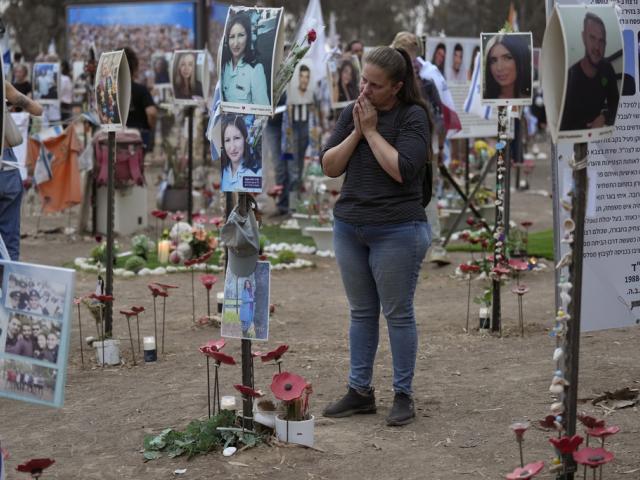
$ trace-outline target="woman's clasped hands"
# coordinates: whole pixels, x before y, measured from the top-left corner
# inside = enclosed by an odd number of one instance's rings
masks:
[[[360,94],[354,105],[353,115],[355,131],[361,135],[366,137],[368,134],[376,131],[377,123],[377,111],[368,98],[362,94]]]

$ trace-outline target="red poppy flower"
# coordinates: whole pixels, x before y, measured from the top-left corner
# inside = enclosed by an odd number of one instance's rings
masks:
[[[222,364],[235,365],[236,363],[234,359],[229,355],[225,354],[221,352],[215,351],[209,348],[206,352],[201,352],[214,359],[218,364]]]
[[[289,347],[287,344],[284,344],[279,346],[275,349],[266,353],[260,355],[262,362],[267,362],[271,360],[278,360],[288,351]]]
[[[515,422],[517,423],[513,423],[510,427],[514,432],[516,436],[516,438],[518,442],[522,442],[523,440],[524,434],[528,429],[530,427],[530,423],[528,422]]]
[[[469,239],[469,243],[473,244],[474,245],[480,243],[480,239],[479,239],[475,237],[471,237],[470,235]]]
[[[578,451],[573,453],[573,457],[577,464],[586,465],[592,468],[595,468],[610,462],[614,459],[614,454],[602,448],[594,448],[586,447]]]
[[[599,427],[588,429],[586,433],[592,437],[599,438],[603,440],[610,436],[615,434],[620,431],[620,426],[613,426],[607,427],[601,426],[603,427]]]
[[[235,384],[234,387],[237,390],[244,396],[254,398],[259,398],[265,395],[264,394],[264,393],[259,390],[255,390],[247,386],[238,384]]]
[[[188,267],[190,267],[199,263],[199,259],[197,258],[191,258],[193,259],[188,259],[184,261],[184,265]]]
[[[523,295],[529,292],[529,287],[523,284],[519,284],[521,285],[514,286],[512,289],[512,293],[519,295]]]
[[[511,272],[510,271],[509,269],[499,265],[492,269],[492,272],[498,275],[507,275]]]
[[[462,273],[475,273],[479,271],[480,271],[480,266],[472,264],[470,264],[464,263],[466,264],[461,264],[459,267]]]
[[[150,214],[156,218],[163,220],[167,218],[168,214],[168,212],[167,211],[159,210],[153,210]]]
[[[185,218],[185,215],[181,212],[177,212],[173,214],[171,218],[176,222],[180,222],[181,221]]]
[[[203,347],[207,347],[208,348],[212,351],[219,351],[226,345],[226,341],[225,340],[221,338],[222,339],[208,341]]]
[[[168,293],[163,289],[155,283],[152,283],[148,285],[148,287],[155,298],[159,296],[164,297],[168,297]]]
[[[306,380],[301,376],[288,372],[283,372],[274,375],[271,385],[271,389],[275,397],[280,400],[286,402],[292,401],[301,398],[301,397],[307,386]]]
[[[510,259],[508,263],[511,268],[516,271],[527,271],[529,268],[529,263],[526,261],[515,259]]]
[[[481,241],[481,245],[483,249],[487,249],[489,245],[489,244],[488,240],[484,239]]]
[[[506,475],[506,480],[525,480],[533,478],[536,475],[544,468],[544,462],[542,461],[532,463],[528,464],[523,467],[518,467],[512,472]]]
[[[131,310],[120,310],[120,314],[124,315],[127,317],[135,316],[136,314],[137,313]]]
[[[217,277],[211,274],[205,274],[200,277],[201,282],[205,288],[209,291],[214,286],[217,281]]]
[[[219,190],[221,185],[221,183],[219,182],[213,182],[212,185],[214,189],[215,190]]]
[[[544,419],[539,421],[539,423],[541,427],[549,429],[556,428],[556,419],[554,415],[549,415],[544,418]]]
[[[73,303],[76,305],[79,305],[81,302],[82,298],[80,297],[74,297]]]
[[[310,46],[316,39],[317,37],[316,31],[314,29],[310,29],[307,34],[307,40]]]
[[[55,460],[47,458],[40,458],[36,459],[32,459],[27,462],[23,464],[18,465],[16,468],[17,471],[29,473],[32,475],[40,473],[47,468],[54,464]]]
[[[214,225],[217,227],[219,227],[223,222],[223,218],[218,216],[216,217],[212,217],[209,222],[209,223]]]
[[[154,282],[154,284],[166,291],[166,290],[171,289],[175,289],[179,288],[179,287],[175,285],[167,284],[156,282]]]
[[[553,437],[549,439],[549,442],[553,444],[556,449],[563,455],[572,453],[576,451],[578,447],[582,444],[583,438],[579,435],[575,435],[571,437],[565,436],[558,438]]]
[[[209,260],[213,253],[213,251],[209,250],[201,255],[197,258],[199,264],[200,263],[205,263]]]
[[[93,293],[88,297],[97,300],[102,303],[108,303],[113,301],[114,297],[111,295],[100,295]]]
[[[584,414],[578,414],[577,417],[580,422],[588,428],[591,429],[603,427],[605,426],[605,420],[599,420],[591,416]]]
[[[101,243],[102,241],[102,237],[101,235],[97,235],[93,238],[95,239],[97,243]]]
[[[470,236],[470,233],[465,231],[466,232],[462,232],[459,237],[461,240],[465,241],[469,240]]]
[[[472,216],[468,216],[466,220],[467,225],[472,226],[474,225],[475,221],[473,217]]]
[[[142,306],[133,306],[132,305],[131,310],[137,314],[141,313],[145,311],[145,308]]]
[[[533,222],[529,221],[523,221],[522,223],[521,221],[521,226],[526,229],[532,226],[533,224]]]

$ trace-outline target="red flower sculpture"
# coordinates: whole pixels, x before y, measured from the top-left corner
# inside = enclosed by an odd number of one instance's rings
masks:
[[[508,263],[511,268],[516,271],[527,271],[529,268],[529,264],[527,261],[515,259],[510,259]]]
[[[556,419],[554,415],[549,415],[544,418],[544,419],[539,421],[540,426],[543,428],[552,429],[552,428],[556,428]]]
[[[145,311],[145,308],[142,306],[133,306],[132,305],[131,310],[137,314],[141,313]]]
[[[159,296],[162,297],[168,297],[168,293],[158,285],[154,283],[152,283],[148,285],[148,286],[154,298]]]
[[[512,293],[519,295],[523,295],[529,292],[529,287],[523,284],[519,284],[521,285],[514,286],[512,289]]]
[[[151,213],[152,216],[161,220],[167,219],[168,213],[167,211],[159,210],[153,210]]]
[[[236,363],[234,359],[229,355],[210,349],[202,353],[214,359],[218,364],[222,364],[235,365]]]
[[[533,224],[533,222],[529,221],[523,221],[522,223],[521,221],[521,226],[526,229],[532,226]]]
[[[184,214],[180,212],[176,212],[176,213],[172,215],[172,219],[176,222],[178,222],[182,221],[185,217],[185,215]]]
[[[506,480],[525,480],[533,478],[536,475],[543,469],[544,465],[544,461],[539,461],[532,463],[528,464],[523,467],[516,468],[514,471],[506,475]]]
[[[620,431],[620,426],[613,426],[607,427],[601,426],[603,427],[597,427],[588,429],[586,433],[591,436],[596,438],[600,438],[602,440],[606,439],[607,437],[615,434]]]
[[[88,297],[94,299],[102,303],[108,303],[113,302],[114,298],[112,295],[100,295],[93,293]]]
[[[466,273],[475,273],[480,271],[480,266],[477,265],[464,263],[459,266],[461,272]]]
[[[264,394],[264,393],[259,390],[255,390],[247,386],[238,384],[235,384],[234,387],[237,390],[244,396],[254,398],[259,398],[265,395]]]
[[[586,447],[581,450],[573,453],[573,457],[577,464],[586,465],[592,468],[596,468],[610,462],[614,459],[614,454],[602,448],[594,448]]]
[[[221,185],[221,183],[216,181],[217,182],[213,182],[212,185],[214,189],[215,190],[219,190]]]
[[[287,372],[283,372],[274,375],[271,385],[271,389],[275,397],[280,400],[285,402],[289,402],[300,398],[307,387],[308,384],[304,378],[295,374]]]
[[[154,284],[166,291],[166,290],[171,289],[175,289],[179,288],[179,287],[175,285],[167,284],[156,282],[154,282]]]
[[[475,220],[474,217],[470,216],[466,218],[466,221],[467,225],[472,226],[475,224]]]
[[[127,317],[135,316],[136,314],[137,313],[132,310],[120,310],[120,314],[124,315]]]
[[[95,239],[97,243],[101,243],[102,241],[102,237],[101,235],[97,235],[93,238]]]
[[[21,472],[30,473],[31,475],[38,474],[42,473],[42,471],[54,464],[55,460],[47,458],[41,458],[37,459],[32,459],[25,463],[17,466],[16,470]]]
[[[201,282],[206,289],[209,290],[214,286],[217,281],[217,277],[211,274],[205,274],[200,277]]]
[[[510,271],[509,269],[499,265],[492,269],[492,272],[496,274],[502,276],[507,275],[511,272]]]
[[[212,255],[214,253],[211,250],[206,252],[197,258],[197,263],[206,263]]]
[[[316,39],[317,37],[317,34],[315,30],[314,29],[310,29],[307,34],[307,40],[310,46]]]
[[[575,435],[571,437],[565,436],[558,438],[550,438],[549,442],[553,444],[556,449],[563,455],[572,453],[576,451],[578,447],[582,444],[583,438],[579,435]]]
[[[528,422],[515,422],[517,423],[513,423],[510,427],[514,432],[516,436],[516,439],[519,443],[523,441],[524,434],[528,429],[530,427],[530,423]]]
[[[184,261],[184,265],[187,267],[190,267],[195,265],[200,262],[198,258],[191,258],[193,259],[188,259]]]
[[[75,304],[73,305],[79,305],[81,303],[82,297],[74,297],[73,303]]]
[[[267,362],[271,360],[279,360],[282,356],[282,355],[288,351],[289,347],[287,344],[284,344],[279,346],[275,349],[266,353],[260,353],[259,355],[261,358],[262,362]]]
[[[212,340],[208,342],[203,346],[200,348],[206,348],[212,351],[219,351],[226,345],[226,341],[222,338],[217,340]]]
[[[214,225],[217,227],[219,227],[224,222],[222,217],[216,216],[218,217],[212,217],[209,222],[209,223]]]
[[[579,421],[589,429],[600,428],[605,426],[605,421],[597,419],[591,416],[584,414],[578,414],[577,417]]]

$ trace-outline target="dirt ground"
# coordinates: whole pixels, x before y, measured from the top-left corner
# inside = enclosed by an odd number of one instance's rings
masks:
[[[532,288],[524,300],[525,336],[520,338],[517,328],[517,303],[508,286],[504,288],[502,311],[504,328],[502,337],[465,332],[467,282],[452,277],[455,265],[467,259],[469,254],[456,253],[452,265],[440,268],[424,263],[415,301],[420,341],[414,385],[417,421],[400,429],[385,426],[384,419],[392,401],[390,352],[384,320],[375,370],[375,383],[379,406],[378,414],[341,419],[325,419],[319,414],[329,402],[344,394],[348,364],[348,310],[335,259],[313,256],[317,268],[272,273],[271,301],[277,306],[271,322],[269,343],[254,346],[262,350],[286,343],[292,347],[283,360],[285,369],[304,375],[315,386],[310,405],[316,417],[316,449],[263,445],[228,458],[216,453],[194,458],[161,459],[145,463],[141,452],[144,435],[170,427],[183,429],[190,420],[207,416],[205,359],[197,348],[207,340],[220,337],[217,328],[192,325],[189,274],[117,280],[115,284],[115,310],[138,303],[151,310],[152,300],[146,285],[153,280],[180,285],[167,306],[166,352],[156,363],[131,366],[126,321],[115,314],[114,335],[122,340],[124,366],[97,369],[93,350],[84,354],[91,360],[81,369],[78,324],[74,315],[64,408],[58,410],[0,398],[0,440],[11,456],[7,463],[10,478],[25,478],[14,471],[16,464],[34,457],[53,457],[56,461],[43,478],[70,479],[172,479],[177,468],[187,468],[184,479],[237,478],[322,479],[428,479],[432,480],[501,478],[518,465],[518,449],[509,425],[524,418],[534,422],[546,416],[551,399],[548,388],[555,367],[551,357],[556,342],[547,335],[553,324],[553,270],[527,274],[523,281]],[[624,387],[640,388],[640,367],[638,361],[639,329],[622,329],[585,334],[581,338],[579,397],[583,399]],[[617,459],[604,470],[606,479],[640,479],[639,420],[637,407],[614,411],[605,419],[623,430],[607,442]],[[60,265],[88,252],[95,242],[91,239],[70,240],[61,234],[25,238],[22,245],[24,262]],[[530,192],[513,194],[512,216],[516,220],[533,219],[535,230],[551,227],[551,199],[532,191],[551,188],[547,161],[537,167]],[[553,456],[548,433],[533,426],[525,435],[525,462],[544,460],[548,464]],[[241,367],[221,367],[222,394],[235,394],[232,384],[241,382]],[[268,390],[274,366],[255,364],[256,387]],[[89,293],[95,286],[94,274],[77,273],[77,295]],[[153,314],[147,313],[140,318],[143,334],[153,332]],[[66,216],[43,219],[41,228],[66,224]],[[230,340],[224,351],[240,359],[240,342]],[[603,410],[585,401],[579,409],[603,417]],[[200,291],[196,305],[198,316],[206,313],[206,299]],[[23,232],[35,232],[35,218],[25,218]],[[84,334],[94,333],[86,310],[83,314]],[[471,326],[477,327],[478,306],[471,304]],[[547,471],[536,478],[554,478]],[[474,283],[472,296],[482,288]]]

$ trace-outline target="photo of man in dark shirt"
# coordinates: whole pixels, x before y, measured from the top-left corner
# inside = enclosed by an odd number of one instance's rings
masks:
[[[585,49],[585,55],[569,69],[565,104],[560,129],[562,131],[593,129],[613,125],[615,120],[619,98],[618,83],[615,72],[610,62],[604,58],[607,43],[605,25],[600,17],[588,11],[585,16],[583,24],[582,39]]]

